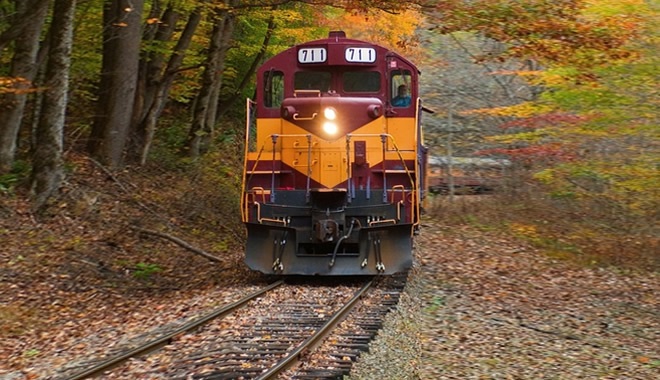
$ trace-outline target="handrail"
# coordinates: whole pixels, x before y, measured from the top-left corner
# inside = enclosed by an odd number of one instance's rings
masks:
[[[384,219],[382,220],[374,220],[369,222],[369,225],[370,227],[377,224],[383,224],[388,223],[397,224],[397,220],[393,219]]]
[[[283,224],[283,226],[287,227],[287,222],[284,220],[268,218],[262,218],[261,215],[261,204],[257,202],[252,203],[256,206],[257,212],[257,220],[260,224],[264,222],[264,221],[269,222],[275,223],[279,223]]]
[[[405,189],[406,188],[402,185],[394,185],[391,190],[391,194],[392,194],[390,203],[394,203],[394,200],[395,190],[400,190],[402,193],[402,199],[405,199],[405,193],[404,195]]]
[[[278,135],[271,135],[272,143],[273,146],[272,151],[272,155],[271,166],[272,170],[271,177],[271,189],[270,198],[271,202],[275,202],[275,195],[276,197],[275,190],[275,164],[276,152],[276,148],[278,137]]]
[[[253,192],[253,196],[260,194],[262,197],[262,203],[266,203],[266,199],[265,197],[266,193],[264,188],[262,187],[253,187],[249,190],[252,192]],[[253,202],[257,200],[253,199]]]
[[[321,95],[321,91],[317,89],[298,89],[294,90],[294,97],[297,97],[297,95],[317,95],[319,98]]]
[[[254,174],[256,168],[259,162],[259,160],[265,148],[265,143],[261,148],[258,154],[254,164],[251,170],[250,169],[250,174],[248,178],[243,177],[242,193],[247,195],[246,188],[250,182]],[[248,222],[248,203],[246,198],[244,206],[241,208],[243,212],[242,218],[243,222]],[[248,148],[246,146],[246,151],[244,169],[244,173],[247,173],[248,154],[247,152]]]
[[[386,153],[392,151],[396,153],[410,182],[411,188],[411,193],[415,193],[419,199],[419,184],[415,184],[412,171],[408,167],[398,146],[393,136],[388,133],[376,133],[356,134],[351,133],[344,135],[347,142],[347,180],[348,194],[351,195],[351,185],[352,173],[350,161],[350,140],[356,137],[363,137],[380,138],[383,144],[383,166],[385,162]],[[258,153],[250,175],[245,182],[242,192],[245,192],[245,186],[249,183],[252,178],[253,173],[260,161],[264,150],[269,143],[273,145],[273,164],[275,159],[275,147],[277,142],[280,138],[305,137],[308,142],[307,150],[308,162],[306,193],[307,200],[309,201],[312,170],[312,166],[314,162],[311,157],[312,153],[312,134],[271,134],[265,139],[263,144]],[[271,202],[274,197],[274,179],[275,167],[272,165],[271,192]],[[419,216],[419,202],[412,202],[417,203],[411,210],[411,220],[414,220],[414,214],[416,211]],[[387,203],[387,185],[385,178],[383,192],[384,202]],[[386,149],[385,143],[390,140],[392,145],[392,150]],[[246,204],[244,219],[246,222],[247,214],[247,206]],[[397,185],[390,190],[393,190],[403,185]],[[246,158],[245,166],[247,169],[247,153]],[[418,225],[419,219],[416,223]]]
[[[245,138],[244,155],[243,172],[247,173],[248,158],[249,154],[250,132],[250,128],[252,124],[251,111],[253,106],[257,104],[257,103],[248,98],[246,100],[246,123]],[[243,203],[241,209],[241,215],[242,221],[247,222],[247,199],[243,199],[241,196],[241,202]],[[248,180],[244,175],[242,179],[241,192],[243,194],[245,194]]]
[[[357,136],[358,137],[381,137],[382,140],[386,138],[391,139],[394,150],[397,154],[408,177],[411,185],[412,193],[416,193],[419,200],[419,184],[416,184],[412,177],[411,173],[407,166],[399,148],[398,147],[394,138],[392,135],[383,133],[384,134],[347,134],[346,137],[349,138]],[[415,206],[411,210],[411,220],[415,220],[414,217],[416,211],[419,216],[420,209],[419,202],[414,202]],[[421,222],[418,220],[414,223],[417,225]],[[386,186],[384,186],[384,193],[387,191]],[[383,161],[385,161],[385,154],[383,154]],[[385,176],[385,173],[382,174]]]
[[[311,134],[306,135],[308,145],[307,154],[308,163],[307,167],[306,190],[306,203],[309,203],[311,198],[311,186],[312,164],[312,138]]]
[[[292,117],[294,120],[301,121],[307,121],[314,120],[318,114],[315,112],[309,117],[303,117],[299,116],[299,113],[294,113]]]

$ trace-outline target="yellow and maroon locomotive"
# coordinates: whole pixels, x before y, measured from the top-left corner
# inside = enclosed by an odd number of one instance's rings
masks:
[[[251,268],[267,274],[302,275],[360,275],[391,274],[408,269],[412,263],[412,237],[419,227],[420,203],[425,194],[424,177],[426,157],[420,121],[421,103],[418,96],[418,70],[411,62],[391,50],[366,42],[347,38],[343,32],[331,32],[328,38],[297,45],[269,59],[258,69],[256,100],[248,100],[246,142],[242,203],[242,218],[247,227],[246,263]]]

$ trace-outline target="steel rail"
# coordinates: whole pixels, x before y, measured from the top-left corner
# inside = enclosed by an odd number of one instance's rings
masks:
[[[148,342],[128,351],[108,359],[86,370],[66,378],[70,380],[79,380],[98,375],[103,372],[115,367],[121,364],[129,359],[155,350],[170,343],[173,338],[193,330],[201,326],[214,319],[221,317],[234,311],[248,302],[261,295],[283,284],[284,280],[279,280],[263,288],[240,299],[200,318],[185,324],[174,331],[154,340]]]
[[[294,350],[267,371],[261,374],[255,379],[260,380],[274,379],[276,375],[287,369],[300,359],[301,354],[305,351],[313,348],[324,339],[333,328],[345,318],[365,292],[373,285],[373,279],[367,283],[338,311],[317,331]]]

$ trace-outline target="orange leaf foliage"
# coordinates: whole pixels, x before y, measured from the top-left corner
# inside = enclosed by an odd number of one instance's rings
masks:
[[[24,78],[20,77],[0,77],[0,94],[7,93],[22,94],[37,91],[37,89],[31,88],[32,82]]]
[[[535,57],[542,61],[569,64],[579,67],[591,67],[607,63],[613,60],[628,59],[635,54],[625,44],[639,35],[640,19],[633,11],[626,13],[582,16],[582,12],[589,4],[584,0],[531,0],[516,2],[504,0],[477,0],[469,2],[450,1],[451,7],[444,3],[438,14],[441,30],[446,33],[462,30],[478,31],[486,36],[511,45],[506,55],[518,57]]]
[[[369,41],[390,48],[408,56],[414,60],[420,56],[418,48],[418,41],[415,32],[420,23],[421,15],[416,10],[405,10],[395,13],[384,12],[375,10],[367,13],[357,12],[345,12],[324,22],[326,26],[334,30],[344,30],[349,38],[359,39]]]

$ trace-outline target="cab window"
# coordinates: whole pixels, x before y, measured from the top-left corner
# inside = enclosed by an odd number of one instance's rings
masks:
[[[343,91],[349,93],[374,93],[379,91],[381,86],[381,78],[379,72],[369,72],[361,71],[359,72],[347,72],[343,73]]]
[[[269,108],[279,108],[281,105],[284,98],[284,76],[283,72],[275,70],[264,73],[264,105]]]
[[[301,71],[295,73],[294,80],[294,90],[317,90],[322,92],[326,92],[329,90],[331,81],[331,75],[329,72],[307,71]]]
[[[390,84],[391,104],[394,107],[400,107],[404,108],[410,106],[412,102],[411,93],[412,77],[410,71],[406,70],[397,70],[392,72]]]

